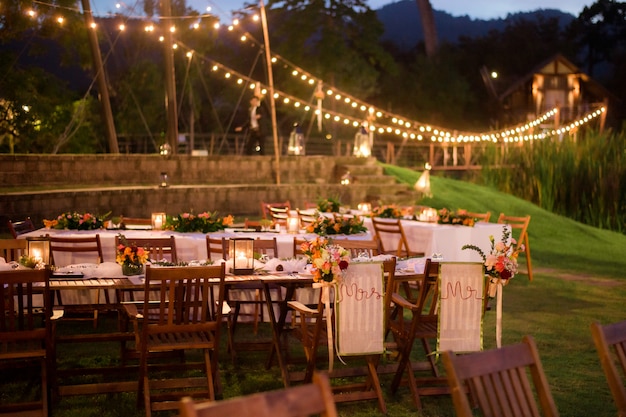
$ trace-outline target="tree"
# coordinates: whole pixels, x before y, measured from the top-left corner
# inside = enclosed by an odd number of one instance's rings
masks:
[[[437,53],[438,47],[438,39],[432,5],[429,0],[416,0],[418,8],[420,12],[424,34],[424,38],[426,54],[428,57],[432,57]]]

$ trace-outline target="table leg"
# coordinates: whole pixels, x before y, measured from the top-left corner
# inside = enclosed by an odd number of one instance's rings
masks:
[[[263,289],[265,294],[266,304],[272,328],[272,336],[273,342],[266,366],[269,370],[273,362],[275,356],[276,357],[280,368],[283,381],[285,388],[290,385],[289,375],[281,347],[281,335],[285,324],[288,311],[287,304],[293,298],[295,291],[295,285],[286,285],[286,293],[284,299],[277,301],[273,301],[271,297],[270,283],[263,281]],[[273,308],[274,304],[278,304],[280,311],[278,321],[276,318]]]

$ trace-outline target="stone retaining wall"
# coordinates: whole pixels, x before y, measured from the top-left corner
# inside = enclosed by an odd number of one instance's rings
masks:
[[[64,155],[18,156],[0,155],[0,177],[6,186],[0,196],[0,217],[17,221],[30,216],[38,227],[44,218],[50,219],[65,211],[90,212],[96,214],[110,213],[132,217],[150,217],[150,213],[162,211],[171,214],[189,212],[218,211],[221,215],[234,214],[237,221],[260,216],[260,202],[291,201],[294,207],[304,208],[305,202],[314,202],[320,197],[339,196],[343,204],[356,206],[359,202],[375,199],[377,195],[391,186],[383,184],[353,184],[349,187],[338,185],[339,177],[347,165],[370,165],[377,170],[375,159],[322,157],[281,157],[281,185],[276,185],[274,175],[274,159],[270,157],[200,157],[178,156],[167,159],[150,155]],[[158,187],[159,175],[163,171],[168,172],[171,186],[164,188]]]
[[[167,172],[171,185],[204,184],[271,184],[276,182],[275,158],[268,156],[256,156],[252,157],[240,156],[196,156],[180,155],[164,158],[158,155],[127,155],[123,154],[79,155],[0,155],[0,184],[13,188],[36,188],[77,184],[99,186],[121,186],[158,184],[161,172]],[[282,184],[309,183],[330,183],[335,182],[337,167],[349,164],[372,164],[375,160],[359,158],[319,156],[298,157],[294,156],[281,156],[280,161],[281,172],[280,179]]]

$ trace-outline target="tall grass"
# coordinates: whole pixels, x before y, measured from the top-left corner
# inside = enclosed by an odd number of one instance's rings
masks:
[[[537,141],[501,148],[492,148],[487,150],[483,164],[488,167],[484,171],[483,179],[484,183],[502,191],[532,202],[547,210],[596,227],[622,232],[626,232],[626,135],[623,131],[619,133],[606,133],[590,132],[577,139],[566,135],[561,141],[555,140]]]

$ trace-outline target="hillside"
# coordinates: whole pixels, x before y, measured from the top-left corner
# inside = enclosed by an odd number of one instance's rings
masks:
[[[561,26],[565,26],[575,19],[573,15],[552,9],[541,9],[533,12],[524,12],[509,14],[506,18],[489,20],[473,19],[468,16],[454,16],[446,12],[434,10],[436,27],[441,42],[455,43],[462,36],[475,38],[482,36],[493,30],[503,30],[511,21],[519,19],[533,20],[557,18]],[[411,49],[419,42],[423,40],[423,33],[421,21],[415,0],[404,0],[386,5],[376,11],[379,19],[383,24],[385,28],[383,40],[392,42],[401,49]]]

